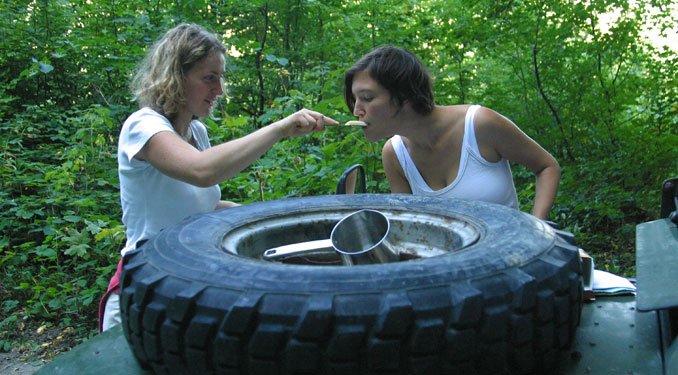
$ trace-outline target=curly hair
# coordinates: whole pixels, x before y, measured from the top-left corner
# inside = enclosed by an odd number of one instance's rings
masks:
[[[181,24],[166,32],[151,48],[146,56],[142,61],[130,85],[131,92],[140,107],[149,107],[170,119],[176,116],[180,107],[185,103],[183,77],[195,64],[215,52],[225,54],[226,50],[224,46],[215,35],[194,24]]]
[[[414,111],[423,115],[431,114],[435,105],[431,78],[427,69],[415,55],[405,49],[392,46],[381,46],[375,48],[365,55],[346,71],[344,78],[344,97],[349,110],[353,112],[355,104],[355,97],[352,92],[352,86],[355,75],[360,72],[366,71],[372,79],[382,86],[390,93],[392,102],[397,108],[401,108],[406,99],[411,104]]]

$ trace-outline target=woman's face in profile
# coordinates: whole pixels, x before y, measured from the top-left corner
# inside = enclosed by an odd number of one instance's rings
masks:
[[[185,77],[184,88],[185,92],[186,104],[183,110],[190,113],[191,117],[201,118],[209,115],[216,102],[217,97],[223,94],[223,76],[225,63],[224,56],[220,53],[214,52],[202,60],[198,61],[188,72]]]
[[[369,125],[363,128],[366,138],[371,141],[378,140],[393,135],[391,129],[394,122],[394,118],[398,111],[391,101],[391,94],[365,71],[360,71],[354,75],[351,91],[355,98],[355,103],[353,113],[360,120],[365,122]]]

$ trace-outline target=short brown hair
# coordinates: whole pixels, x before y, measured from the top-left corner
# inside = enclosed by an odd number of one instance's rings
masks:
[[[365,71],[379,84],[385,88],[391,95],[391,99],[396,108],[401,108],[406,99],[410,102],[415,112],[423,115],[430,114],[433,110],[435,105],[431,78],[427,69],[415,55],[405,49],[391,46],[382,46],[374,49],[365,55],[346,71],[344,79],[345,101],[350,111],[353,112],[355,104],[355,97],[352,92],[352,85],[355,75],[360,72]]]

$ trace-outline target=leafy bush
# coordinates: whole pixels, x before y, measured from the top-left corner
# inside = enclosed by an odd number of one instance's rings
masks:
[[[0,225],[2,229],[0,261],[0,283],[6,287],[0,289],[3,317],[2,323],[9,333],[17,317],[66,325],[91,321],[96,314],[98,300],[114,269],[124,238],[124,229],[119,220],[120,215],[115,154],[116,141],[112,136],[119,125],[112,123],[111,110],[95,104],[86,109],[55,112],[48,106],[32,106],[0,126],[4,147],[2,153],[3,167],[0,171],[2,183]]]

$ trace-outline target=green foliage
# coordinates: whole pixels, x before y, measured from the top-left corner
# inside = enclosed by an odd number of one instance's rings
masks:
[[[379,0],[361,2],[292,0],[250,1],[153,1],[98,2],[76,1],[0,2],[0,227],[0,351],[9,350],[17,325],[75,325],[80,332],[95,332],[97,303],[113,271],[126,236],[120,218],[116,157],[118,129],[134,108],[127,86],[135,67],[150,44],[168,28],[180,22],[196,22],[219,34],[231,51],[227,63],[227,97],[212,117],[206,120],[213,145],[235,139],[306,106],[343,121],[353,118],[343,105],[343,71],[375,45],[392,44],[411,48],[431,68],[438,104],[479,103],[502,112],[556,156],[564,170],[559,195],[551,218],[576,234],[581,245],[595,257],[597,266],[621,274],[634,275],[634,225],[658,217],[660,181],[678,174],[676,152],[678,122],[676,50],[654,46],[642,38],[643,28],[675,29],[675,21],[664,11],[669,2],[604,0],[594,2],[454,0],[405,1]],[[369,192],[389,192],[380,161],[381,143],[366,142],[359,130],[333,127],[321,134],[282,141],[251,167],[221,185],[223,198],[243,203],[292,197],[333,193],[338,176],[347,167],[358,162],[366,166]],[[529,212],[534,194],[534,176],[520,166],[513,169],[522,209]],[[607,28],[602,27],[605,13],[617,15]]]
[[[2,307],[2,324],[8,333],[17,322],[16,317],[39,321],[78,321],[95,316],[98,300],[114,269],[119,250],[124,242],[124,229],[120,223],[119,198],[117,194],[117,172],[115,168],[115,132],[119,126],[112,121],[112,110],[95,104],[84,110],[71,109],[53,112],[52,102],[45,105],[27,106],[25,110],[1,125],[3,167],[1,171],[2,194],[0,217],[0,255]]]

